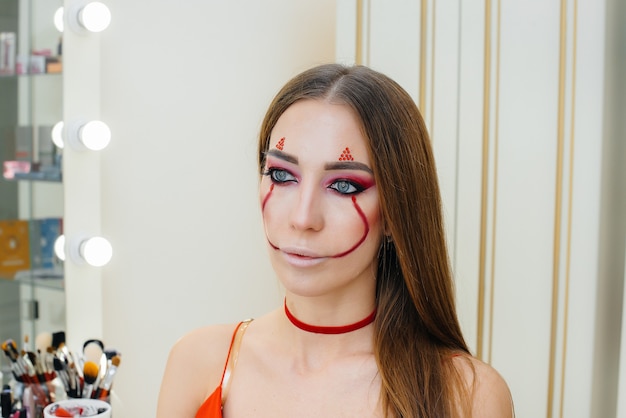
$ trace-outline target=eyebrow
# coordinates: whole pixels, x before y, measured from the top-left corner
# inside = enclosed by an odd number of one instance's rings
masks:
[[[329,162],[324,165],[325,170],[342,170],[346,169],[353,170],[361,170],[371,174],[374,174],[371,168],[365,164],[360,162],[354,161],[338,161],[336,162]],[[271,149],[266,152],[266,156],[269,155],[290,163],[297,165],[299,160],[296,156],[289,154],[279,150]]]
[[[360,162],[354,161],[342,161],[340,162],[336,162],[326,163],[324,167],[327,170],[341,170],[345,169],[354,170],[360,170],[365,171],[371,174],[374,174],[371,168],[365,164]]]
[[[293,164],[298,164],[298,158],[292,155],[279,150],[272,149],[265,152],[267,157],[269,155]]]

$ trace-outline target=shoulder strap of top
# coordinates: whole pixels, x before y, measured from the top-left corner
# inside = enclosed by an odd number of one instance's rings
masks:
[[[230,383],[230,379],[236,365],[240,346],[243,335],[245,332],[252,319],[248,319],[239,323],[233,334],[230,345],[227,359],[223,373],[221,383],[222,392],[221,403],[224,406],[226,399]]]

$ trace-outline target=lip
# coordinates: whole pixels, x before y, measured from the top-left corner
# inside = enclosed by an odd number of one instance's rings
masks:
[[[291,265],[298,267],[311,267],[320,264],[328,258],[306,249],[296,248],[280,248],[279,252],[280,251],[286,261]]]

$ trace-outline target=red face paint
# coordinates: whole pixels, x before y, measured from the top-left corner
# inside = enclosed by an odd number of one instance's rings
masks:
[[[352,201],[354,206],[361,218],[364,224],[364,231],[363,235],[359,241],[352,247],[346,251],[335,255],[331,256],[331,258],[339,258],[349,254],[361,245],[365,240],[369,232],[369,224],[366,217],[356,200],[356,196],[352,195]]]
[[[362,236],[357,243],[347,250],[331,256],[326,256],[329,258],[339,258],[345,256],[349,254],[355,250],[364,242],[367,237],[369,233],[369,224],[366,216],[358,204],[356,200],[356,196],[353,195],[351,198],[354,206],[357,212],[361,218],[363,222],[364,226],[364,232]],[[264,198],[262,204],[262,212],[264,212],[265,207],[268,200],[272,194],[274,188],[274,184],[271,184],[268,194]],[[281,249],[270,241],[269,237],[265,236],[270,246],[275,250]]]
[[[267,194],[264,198],[262,204],[262,211],[264,211],[267,201],[271,195],[273,191],[274,187],[274,184],[272,183]]]
[[[269,190],[267,194],[264,198],[262,202],[262,213],[264,213],[265,207],[268,200],[272,194],[274,188],[274,184],[271,184]],[[272,243],[266,235],[267,240],[270,245],[271,246],[276,250],[280,249]]]
[[[276,147],[277,149],[282,151],[284,147],[285,139],[285,137],[282,137],[276,145]]]

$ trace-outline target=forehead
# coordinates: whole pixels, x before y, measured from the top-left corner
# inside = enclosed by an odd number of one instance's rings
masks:
[[[269,147],[273,148],[284,138],[284,151],[302,157],[317,155],[327,160],[337,160],[348,147],[354,159],[364,162],[368,162],[367,143],[362,131],[361,123],[355,112],[348,105],[331,103],[321,100],[307,100],[297,101],[283,113],[277,122],[272,132]]]

